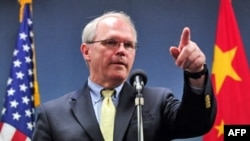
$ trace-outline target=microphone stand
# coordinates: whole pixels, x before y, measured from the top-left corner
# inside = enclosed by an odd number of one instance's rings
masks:
[[[135,104],[137,108],[137,127],[138,141],[144,141],[143,126],[142,110],[142,106],[144,105],[144,100],[142,96],[142,86],[140,84],[136,84],[136,90],[137,92],[135,100]]]

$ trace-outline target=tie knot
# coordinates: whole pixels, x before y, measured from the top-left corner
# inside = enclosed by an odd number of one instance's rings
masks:
[[[107,97],[111,97],[114,93],[114,89],[105,89],[101,90],[101,93],[104,98]]]

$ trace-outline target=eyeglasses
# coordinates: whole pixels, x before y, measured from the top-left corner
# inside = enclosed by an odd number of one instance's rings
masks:
[[[126,50],[131,51],[132,51],[136,50],[138,46],[134,43],[131,41],[121,41],[114,39],[104,39],[106,40],[92,41],[88,41],[87,44],[91,44],[100,42],[103,46],[110,48],[116,48],[120,47],[121,43],[123,43],[123,47],[124,46]]]

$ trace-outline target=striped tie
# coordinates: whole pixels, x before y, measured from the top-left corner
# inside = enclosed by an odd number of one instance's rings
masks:
[[[103,135],[105,141],[113,141],[114,123],[115,119],[115,115],[116,109],[112,101],[111,95],[112,96],[114,92],[114,90],[112,89],[103,89],[101,92],[102,96],[104,97],[101,110],[100,125],[101,131]]]

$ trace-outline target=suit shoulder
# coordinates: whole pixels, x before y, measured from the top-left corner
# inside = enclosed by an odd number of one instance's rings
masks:
[[[41,106],[43,106],[45,108],[54,108],[52,107],[56,108],[55,107],[57,108],[66,104],[70,102],[72,98],[72,96],[78,91],[73,91],[68,93],[67,93],[57,98],[53,99],[50,100],[41,104]]]

